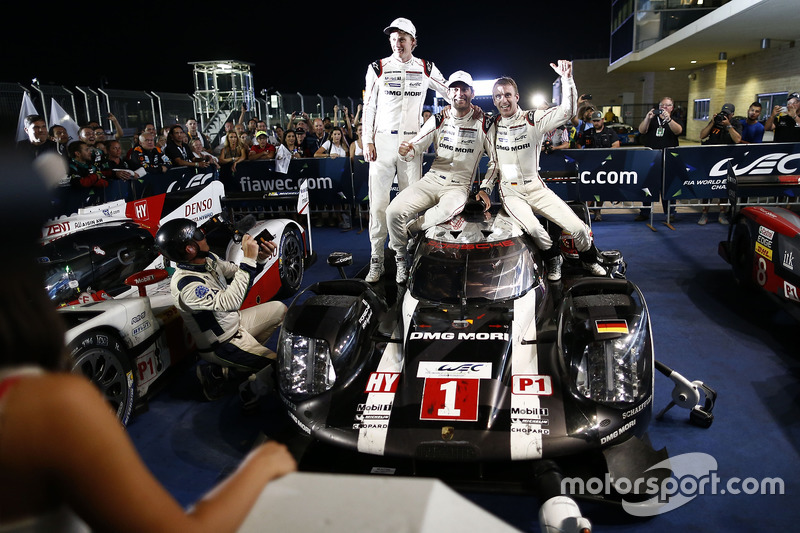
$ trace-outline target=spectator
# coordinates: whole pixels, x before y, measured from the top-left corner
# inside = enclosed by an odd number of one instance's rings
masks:
[[[257,126],[256,135],[253,139],[253,146],[258,144],[257,136],[259,132],[264,132],[267,136],[267,142],[275,147],[279,142],[273,133],[268,127],[264,120],[257,121]]]
[[[99,166],[102,164],[103,155],[96,147],[96,134],[94,128],[90,126],[85,126],[79,130],[79,139],[88,145],[92,151],[93,162]]]
[[[328,138],[328,134],[324,128],[324,124],[322,119],[317,118],[313,120],[313,131],[308,133],[307,133],[305,141],[306,151],[308,153],[313,157]]]
[[[285,130],[280,125],[276,125],[274,129],[274,134],[277,141],[276,147],[277,146],[285,141],[284,140]]]
[[[207,163],[209,167],[212,167],[218,170],[220,167],[218,158],[204,149],[202,142],[198,137],[191,142],[194,159],[196,161],[203,161]]]
[[[126,431],[113,414],[105,398],[85,377],[71,373],[64,343],[65,325],[44,291],[43,271],[35,263],[36,251],[31,242],[10,235],[15,260],[3,262],[0,271],[5,279],[15,280],[3,291],[0,323],[0,471],[5,482],[0,485],[0,531],[98,531],[131,532],[176,531],[232,533],[238,529],[268,482],[296,469],[295,463],[285,447],[273,441],[257,446],[228,478],[186,511],[146,467]],[[18,202],[19,194],[10,194],[1,209],[3,226],[21,227],[20,235],[34,235],[43,222],[33,215],[42,213],[46,206],[29,209],[33,199],[24,202],[28,218],[24,219],[8,205],[10,197]],[[34,194],[45,196],[44,189]],[[30,185],[29,179],[19,181]]]
[[[75,141],[69,144],[68,149],[71,158],[69,164],[69,174],[70,184],[74,187],[92,188],[97,187],[105,188],[109,184],[102,172],[99,166],[96,165],[93,156],[93,149],[83,141]]]
[[[252,137],[248,133],[248,131],[243,124],[235,124],[234,129],[237,134],[239,143],[243,145],[247,151],[253,143]]]
[[[302,157],[302,150],[298,147],[296,134],[294,130],[289,129],[284,132],[284,143],[279,146],[276,151],[276,171],[283,173],[287,173],[291,159]]]
[[[190,167],[197,169],[204,169],[210,165],[203,160],[201,161],[195,161],[191,147],[183,142],[183,139],[185,134],[182,127],[178,124],[169,128],[167,144],[164,153],[171,162],[173,166]]]
[[[62,125],[54,125],[50,127],[49,132],[50,139],[56,143],[56,151],[61,155],[68,159],[67,147],[69,143],[70,139],[68,131]]]
[[[144,132],[139,137],[139,145],[134,148],[128,162],[130,167],[140,178],[146,174],[161,174],[166,173],[171,166],[171,162],[165,155],[160,148],[155,145],[155,134]]]
[[[273,242],[258,241],[248,233],[243,236],[241,247],[244,257],[239,264],[223,260],[210,251],[205,235],[191,219],[179,218],[162,224],[155,236],[156,247],[166,259],[176,264],[176,270],[171,279],[170,291],[185,325],[194,339],[203,358],[212,363],[199,365],[197,371],[205,395],[210,401],[219,398],[228,379],[235,379],[241,383],[254,373],[260,378],[268,378],[260,372],[276,361],[276,354],[263,345],[282,322],[288,307],[280,301],[265,302],[246,309],[240,309],[256,274],[277,251],[277,245]]]
[[[251,160],[268,160],[275,159],[276,155],[276,149],[274,145],[268,142],[269,137],[266,131],[257,131],[256,136],[257,144],[251,147],[249,152],[248,159]]]
[[[103,128],[98,126],[99,127],[94,128],[96,144],[98,142],[105,142],[107,139],[106,133],[104,129]]]
[[[600,111],[594,111],[591,116],[592,128],[584,131],[582,136],[577,141],[582,143],[584,148],[618,148],[620,145],[620,141],[616,132],[610,128],[605,126],[603,115]],[[594,221],[602,221],[602,217],[601,208],[604,202],[600,202],[595,212],[594,217]],[[587,202],[588,207],[593,207],[596,202]]]
[[[349,112],[347,107],[343,107],[341,111],[343,126],[342,130],[345,139],[348,144],[352,143],[353,139],[353,130]],[[333,127],[339,126],[340,118],[340,109],[338,105],[334,105],[334,121],[331,128],[326,130],[329,134]]]
[[[654,149],[661,149],[679,146],[679,137],[683,132],[683,123],[672,114],[674,107],[674,100],[669,97],[663,97],[657,108],[650,109],[638,127],[644,146]],[[639,214],[635,217],[635,221],[644,221],[650,218],[652,202],[644,202],[645,205],[649,205],[651,209],[641,209]],[[671,213],[670,218],[675,216]]]
[[[363,156],[363,148],[362,137],[363,125],[359,123],[356,127],[356,136],[354,140],[350,145],[350,154],[351,162],[355,164],[355,157],[359,156]]]
[[[238,134],[234,129],[227,133],[223,147],[219,157],[220,168],[229,169],[232,174],[236,171],[236,164],[247,159],[247,153],[244,146],[239,139]]]
[[[43,117],[36,115],[29,115],[24,118],[23,126],[25,131],[28,136],[27,140],[20,141],[17,145],[18,151],[29,156],[31,160],[46,152],[54,152],[59,153],[59,148],[55,141],[49,138],[47,125]]]
[[[765,129],[764,124],[759,120],[762,110],[762,105],[758,102],[752,102],[748,110],[747,117],[740,120],[742,128],[742,137],[740,143],[744,144],[757,143],[762,143]]]
[[[577,110],[575,115],[571,118],[570,122],[575,128],[574,136],[570,141],[571,147],[576,148],[584,145],[583,139],[586,131],[592,128],[592,115],[596,110],[590,100],[591,96],[585,94],[580,96],[577,103]]]
[[[449,102],[444,76],[432,62],[420,60],[412,55],[417,44],[416,29],[412,22],[405,18],[397,18],[383,31],[389,38],[392,55],[374,62],[367,68],[365,93],[363,138],[365,159],[369,164],[369,201],[370,221],[369,228],[371,252],[370,269],[366,278],[367,282],[378,282],[384,271],[384,252],[388,230],[386,215],[392,184],[396,175],[400,191],[421,178],[421,153],[412,161],[406,162],[398,158],[398,149],[401,142],[410,140],[419,132],[423,105],[429,88],[433,88]]]
[[[200,140],[204,150],[210,150],[211,146],[210,141],[207,136],[198,130],[198,122],[193,118],[189,118],[186,122],[186,133],[188,137],[188,142],[191,146],[192,141],[196,139]]]
[[[295,131],[297,144],[301,154],[303,154],[299,157],[313,157],[313,153],[309,153],[308,146],[305,141],[307,133],[305,129],[299,126]]]
[[[779,106],[774,106],[772,113],[767,119],[765,123],[765,131],[774,131],[773,142],[800,142],[800,114],[798,110],[800,107],[800,94],[796,93],[789,94],[785,109],[783,109]]]
[[[334,127],[331,131],[330,138],[323,143],[315,153],[314,156],[318,158],[325,157],[333,158],[342,157],[347,157],[349,153],[349,148],[344,138],[343,130],[339,127]]]
[[[115,115],[113,113],[109,112],[107,116],[108,119],[112,124],[114,128],[114,138],[119,141],[124,135],[123,129]]]
[[[546,132],[543,138],[542,150],[547,154],[549,154],[556,150],[566,149],[570,147],[569,138],[569,131],[567,125],[565,124]]]
[[[735,106],[730,103],[725,103],[722,107],[720,112],[714,116],[707,126],[704,127],[700,134],[703,145],[735,144],[741,141],[742,137],[741,132],[742,125],[740,121],[734,119]],[[729,222],[727,216],[727,207],[721,201],[716,200],[720,205],[719,223],[727,225]],[[698,224],[704,225],[708,222],[709,203],[705,203]]]
[[[128,180],[134,177],[134,173],[130,170],[128,162],[122,158],[122,148],[120,143],[117,139],[113,139],[107,142],[107,153],[103,163],[103,174],[107,176],[113,176],[119,179]]]

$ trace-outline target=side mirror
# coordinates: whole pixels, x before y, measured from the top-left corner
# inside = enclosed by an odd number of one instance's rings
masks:
[[[339,272],[342,279],[348,279],[344,271],[344,267],[352,265],[353,261],[352,253],[346,252],[333,252],[328,256],[327,261],[329,265],[337,268]]]

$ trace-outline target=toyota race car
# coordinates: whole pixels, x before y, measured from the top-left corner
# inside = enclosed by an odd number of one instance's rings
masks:
[[[158,228],[150,219],[163,222],[178,217],[190,218],[200,223],[213,250],[219,256],[238,263],[243,257],[239,235],[246,232],[256,235],[266,231],[274,238],[279,253],[270,258],[255,278],[242,307],[246,308],[271,299],[289,297],[299,289],[308,255],[303,228],[289,219],[256,220],[251,217],[241,220],[237,228],[221,215],[222,185],[214,181],[209,186],[159,195],[127,204],[121,201],[80,210],[76,215],[48,221],[43,230],[40,263],[45,271],[46,289],[68,327],[66,341],[74,363],[73,370],[89,377],[102,391],[122,422],[127,423],[135,406],[141,405],[153,384],[171,367],[194,353],[196,347],[173,303],[169,288],[168,266],[155,248],[153,235]]]
[[[296,449],[301,469],[406,475],[434,475],[460,487],[536,488],[543,501],[541,523],[562,523],[557,507],[576,520],[581,517],[576,505],[558,489],[563,473],[584,478],[610,473],[611,479],[652,477],[658,482],[670,473],[664,470],[642,471],[668,457],[665,450],[654,451],[645,434],[652,415],[654,370],[672,371],[655,365],[648,309],[642,292],[622,275],[620,253],[603,255],[598,259],[616,277],[586,278],[580,268],[566,270],[563,283],[544,283],[542,259],[531,240],[502,212],[489,220],[469,221],[461,217],[427,231],[416,245],[407,288],[394,285],[393,258],[387,258],[386,283],[373,286],[358,278],[318,282],[298,295],[286,314],[278,345],[279,393],[304,443]],[[682,406],[695,407],[697,384],[682,383],[694,389]],[[328,258],[331,265],[349,260],[346,253]],[[648,500],[645,492],[625,496],[630,500]]]

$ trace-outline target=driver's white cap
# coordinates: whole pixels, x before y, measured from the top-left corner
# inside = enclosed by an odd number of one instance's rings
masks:
[[[457,82],[461,82],[471,87],[473,86],[473,80],[470,74],[462,70],[460,70],[451,74],[446,84],[448,88],[453,84]]]
[[[384,33],[388,35],[398,30],[410,34],[412,38],[416,39],[416,29],[412,22],[408,19],[404,18],[396,18],[389,26],[384,29]]]

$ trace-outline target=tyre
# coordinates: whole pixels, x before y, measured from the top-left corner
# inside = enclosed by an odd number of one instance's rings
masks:
[[[753,283],[752,275],[753,269],[753,240],[748,226],[743,218],[736,222],[732,231],[730,243],[730,260],[735,278],[740,283],[749,285]]]
[[[281,237],[279,248],[279,270],[281,287],[276,296],[276,299],[285,299],[295,294],[299,289],[303,280],[304,268],[303,245],[300,237],[295,229],[288,227],[285,228]]]
[[[118,336],[107,332],[94,330],[85,333],[76,338],[70,345],[73,362],[72,372],[87,377],[98,387],[123,425],[127,425],[132,412],[136,387],[130,361],[127,356],[124,345]]]

